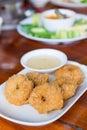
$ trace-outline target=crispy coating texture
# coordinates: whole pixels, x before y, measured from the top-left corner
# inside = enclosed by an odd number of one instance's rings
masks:
[[[54,72],[54,74],[56,77],[57,78],[62,79],[60,78],[65,78],[66,80],[70,80],[71,82],[71,79],[74,83],[75,81],[77,85],[78,83],[78,85],[82,83],[83,79],[83,73],[81,69],[79,69],[81,68],[75,65],[67,64],[65,65],[59,69]]]
[[[68,99],[75,95],[76,90],[78,86],[75,81],[74,83],[72,80],[66,80],[66,78],[60,78],[55,80],[51,83],[55,85],[55,86],[59,86],[61,89],[63,97],[64,100]]]
[[[31,80],[30,82],[27,77],[23,75],[19,74],[21,75],[14,75],[12,76],[7,80],[4,92],[5,96],[9,103],[16,105],[21,105],[26,103],[27,102],[31,92],[33,90],[33,86],[34,86]]]
[[[60,87],[56,87],[53,85],[48,84],[50,83],[45,83],[45,84],[35,87],[32,92],[29,99],[29,104],[35,108],[40,114],[47,113],[53,110],[58,110],[62,108],[63,106],[63,98],[62,96]]]
[[[62,87],[62,91],[63,97],[65,100],[70,98],[75,95],[76,89],[76,87],[77,85],[70,83],[64,83],[63,85],[62,83],[61,89]]]
[[[37,72],[30,72],[26,74],[29,80],[32,80],[35,86],[37,86],[45,83],[48,82],[49,78],[49,74],[44,74]]]
[[[68,64],[64,65],[64,66],[57,70],[53,73],[55,78],[55,79],[50,80],[50,75],[48,74],[44,74],[37,72],[29,72],[24,75],[23,74],[15,75],[11,76],[6,82],[6,85],[4,91],[5,96],[9,103],[16,105],[22,105],[27,103],[31,105],[33,107],[38,111],[38,113],[42,114],[47,113],[54,110],[59,110],[63,108],[64,101],[70,98],[75,95],[76,91],[78,87],[83,81],[83,73],[79,66]]]

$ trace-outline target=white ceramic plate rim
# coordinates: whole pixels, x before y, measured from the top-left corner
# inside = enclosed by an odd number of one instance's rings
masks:
[[[63,42],[65,44],[69,44],[75,41],[80,41],[78,40],[86,39],[87,37],[86,35],[80,37],[65,39],[52,39],[42,38],[36,37],[29,35],[24,32],[23,31],[20,25],[21,24],[30,24],[32,20],[32,17],[28,18],[26,18],[19,23],[17,27],[17,29],[18,33],[26,38],[37,41],[39,41],[43,42],[47,44],[55,45]],[[76,17],[76,19],[84,18],[85,20],[87,17],[87,16],[82,14],[77,14]]]
[[[73,61],[69,61],[67,62],[75,65],[78,65],[82,70],[84,73],[84,81],[78,88],[76,92],[75,96],[74,96],[70,99],[66,101],[65,106],[64,105],[63,109],[54,111],[49,113],[50,114],[38,114],[36,110],[34,108],[27,104],[27,105],[20,106],[16,106],[9,104],[5,98],[4,94],[4,90],[5,84],[4,82],[0,87],[0,116],[6,119],[15,123],[16,123],[29,126],[39,126],[46,125],[55,121],[65,114],[83,94],[87,89],[87,66],[83,65]],[[25,69],[20,72],[18,72],[22,74],[27,73],[27,70]]]
[[[52,3],[56,5],[59,5],[65,7],[74,7],[78,8],[83,7],[87,7],[87,3],[71,3],[69,2],[65,3],[61,1],[55,0],[50,0],[51,2]]]

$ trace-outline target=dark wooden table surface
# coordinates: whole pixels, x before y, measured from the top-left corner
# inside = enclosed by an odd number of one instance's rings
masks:
[[[23,69],[23,68],[20,64],[20,59],[22,55],[28,51],[30,51],[39,48],[52,48],[60,50],[66,53],[68,57],[69,60],[73,60],[82,64],[87,65],[87,39],[81,40],[82,41],[73,42],[70,44],[65,44],[61,43],[56,45],[50,45],[42,43],[42,42],[30,40],[31,39],[27,39],[18,34],[17,30],[15,28],[14,30],[4,31],[3,30],[0,36],[0,84],[1,84],[9,78],[7,77],[9,77],[15,73],[16,73]],[[1,117],[0,118],[0,130],[40,130],[80,130],[86,130],[87,128],[87,90],[80,98],[72,107],[68,112],[61,117],[61,118],[50,124],[45,126],[35,127],[25,126],[11,122]],[[81,7],[79,10],[77,9],[74,10],[81,13],[87,13],[87,8],[82,9]],[[49,7],[53,9],[53,5],[50,5]],[[47,7],[48,8],[48,6]]]

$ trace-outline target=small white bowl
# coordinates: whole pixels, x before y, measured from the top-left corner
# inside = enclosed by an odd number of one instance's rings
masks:
[[[56,18],[58,17],[54,18],[53,17],[54,15],[57,16],[55,12],[55,9],[52,9],[44,11],[41,13],[41,18],[42,24],[48,31],[53,32],[60,30],[66,29],[72,26],[75,20],[76,13],[72,10],[66,9],[58,9],[59,11],[59,13],[60,11],[62,15],[63,14],[67,16],[67,18]]]
[[[67,55],[63,52],[58,50],[46,48],[42,49],[38,49],[28,52],[22,56],[20,61],[22,66],[30,71],[34,71],[44,73],[50,73],[56,70],[61,67],[65,64],[66,64],[67,60]]]
[[[29,0],[29,2],[31,2],[34,6],[34,7],[38,8],[42,8],[50,1],[48,0]]]

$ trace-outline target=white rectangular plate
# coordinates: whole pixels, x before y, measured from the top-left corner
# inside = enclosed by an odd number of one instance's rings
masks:
[[[87,67],[84,65],[78,63],[76,62],[70,61],[67,63],[69,63],[79,66],[82,70],[84,74],[84,79],[83,83],[79,86],[75,94],[75,96],[74,96],[65,102],[63,109],[59,110],[56,110],[51,112],[47,114],[40,114],[32,107],[28,104],[20,106],[16,106],[9,103],[8,102],[5,97],[4,95],[4,91],[5,83],[3,83],[0,87],[0,116],[10,121],[20,124],[30,126],[39,126],[48,124],[52,122],[53,122],[58,119],[68,111],[72,106],[82,95],[87,89]],[[27,73],[27,71],[25,68],[24,70],[19,73],[22,74]]]

